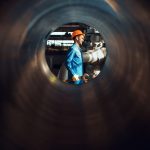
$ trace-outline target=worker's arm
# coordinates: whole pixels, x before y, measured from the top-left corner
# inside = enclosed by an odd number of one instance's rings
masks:
[[[66,64],[66,66],[69,72],[70,71],[71,72],[73,81],[75,81],[79,80],[78,75],[76,75],[73,68],[72,67],[72,63],[71,63],[74,57],[76,52],[74,51],[76,50],[70,49],[67,55]]]

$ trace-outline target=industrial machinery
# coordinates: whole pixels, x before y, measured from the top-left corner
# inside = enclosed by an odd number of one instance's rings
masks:
[[[105,52],[100,49],[104,46],[104,41],[102,37],[98,31],[96,31],[96,29],[90,27],[90,28],[87,29],[85,35],[86,35],[85,40],[84,44],[83,42],[83,48],[82,46],[83,52],[83,56],[84,68],[85,72],[89,74],[90,78],[94,78],[98,76],[100,72],[100,65],[103,65],[101,64],[105,62],[101,60],[104,60],[106,56],[106,50],[105,48]],[[68,74],[67,68],[65,67],[64,63],[63,63],[58,73],[57,77],[62,81],[66,81],[68,78],[67,74]]]
[[[0,7],[0,98],[0,150],[150,150],[150,9],[149,0],[39,0],[2,0]],[[61,82],[50,70],[45,58],[45,46],[48,33],[54,31],[57,27],[70,22],[80,22],[96,28],[103,35],[105,42],[101,50],[105,50],[105,43],[107,47],[107,55],[105,63],[99,77],[82,86],[74,86]]]

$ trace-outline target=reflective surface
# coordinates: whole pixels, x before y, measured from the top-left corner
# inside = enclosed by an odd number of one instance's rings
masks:
[[[149,107],[150,91],[150,63],[149,40],[150,31],[149,30],[150,23],[149,18],[149,5],[146,0],[141,2],[134,0],[129,0],[122,2],[122,0],[115,1],[111,0],[104,1],[104,0],[83,1],[77,0],[64,1],[60,0],[48,0],[38,1],[34,0],[26,1],[8,1],[2,2],[0,8],[0,32],[1,30],[0,39],[0,71],[1,69],[0,78],[0,103],[0,137],[1,141],[0,145],[2,150],[29,149],[43,150],[56,149],[100,149],[106,150],[141,149],[149,148],[150,128],[150,111]],[[102,34],[107,45],[107,58],[102,72],[100,76],[88,84],[81,87],[71,87],[60,82],[56,78],[50,71],[45,60],[44,54],[45,36],[49,31],[53,31],[59,26],[69,22],[81,22],[95,27]]]

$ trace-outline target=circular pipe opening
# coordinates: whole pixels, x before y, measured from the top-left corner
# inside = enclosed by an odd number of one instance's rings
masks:
[[[46,45],[46,50],[45,54],[47,63],[52,73],[61,81],[68,84],[71,84],[71,79],[68,78],[69,71],[67,67],[66,66],[66,60],[71,57],[67,55],[68,51],[73,44],[74,44],[74,40],[71,37],[72,33],[76,30],[80,30],[81,31],[85,34],[84,41],[80,47],[82,56],[79,61],[83,60],[82,61],[83,71],[83,75],[87,77],[87,83],[91,81],[97,77],[100,73],[105,63],[106,55],[106,44],[102,36],[95,28],[91,27],[88,25],[80,23],[70,23],[62,26],[56,29],[55,31],[48,34]],[[73,70],[76,69],[77,65],[74,69],[71,65],[72,68],[69,69]],[[73,82],[72,85],[76,85]],[[78,55],[77,58],[79,59]],[[85,83],[84,81],[83,84]]]

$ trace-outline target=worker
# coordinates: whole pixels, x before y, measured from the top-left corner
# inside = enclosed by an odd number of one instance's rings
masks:
[[[88,74],[83,74],[83,64],[82,51],[81,47],[84,40],[85,34],[80,30],[75,30],[72,34],[72,39],[74,40],[74,44],[71,46],[67,52],[67,54],[65,64],[68,71],[68,83],[76,85],[82,85],[83,83],[87,83],[88,79]]]

